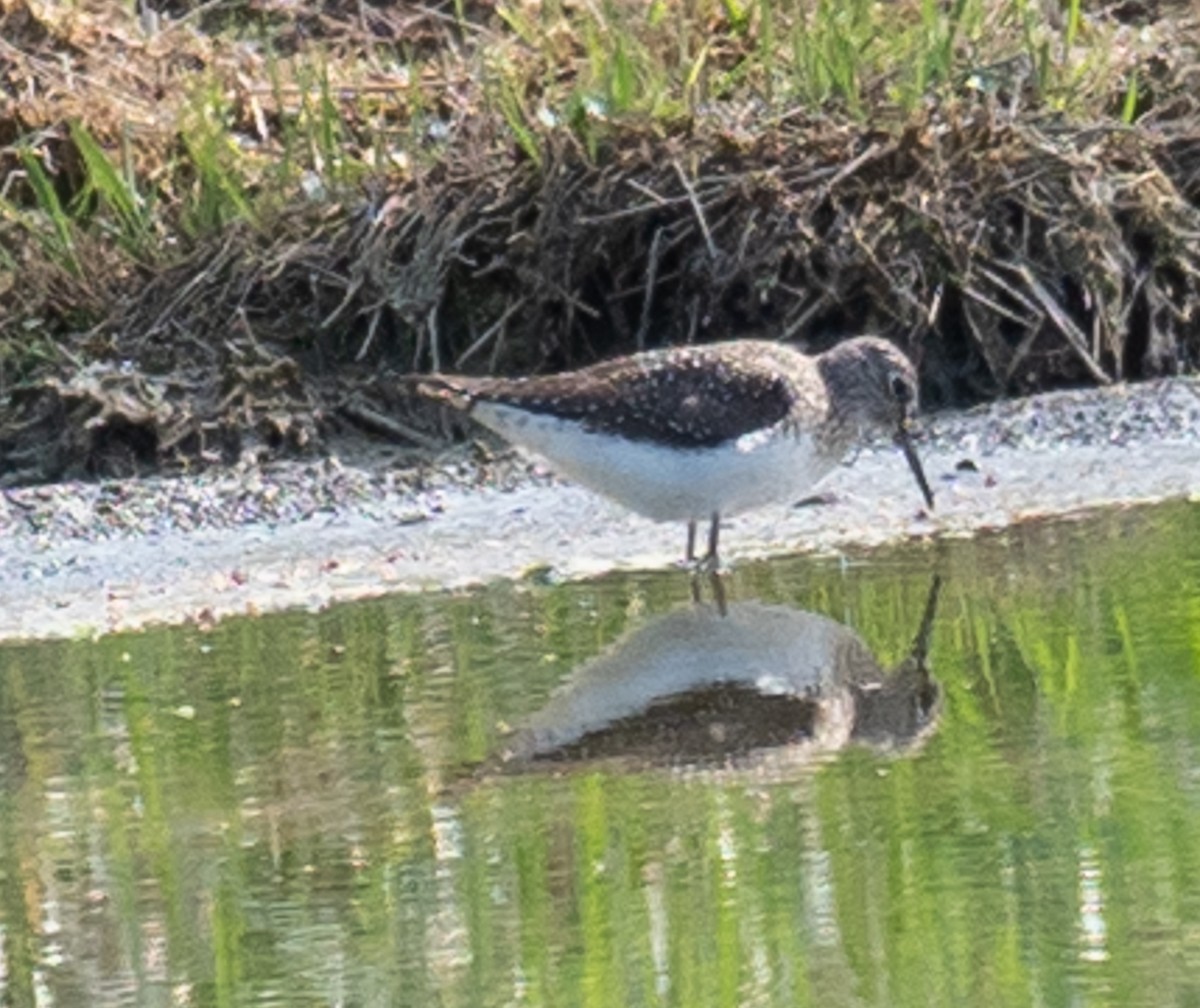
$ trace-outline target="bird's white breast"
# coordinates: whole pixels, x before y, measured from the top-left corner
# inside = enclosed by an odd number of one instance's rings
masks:
[[[557,473],[656,521],[705,520],[715,513],[728,516],[775,502],[791,502],[802,496],[835,466],[837,460],[818,451],[813,437],[775,426],[714,447],[686,448],[589,431],[580,423],[501,404],[478,402],[471,415],[512,442],[543,457]]]

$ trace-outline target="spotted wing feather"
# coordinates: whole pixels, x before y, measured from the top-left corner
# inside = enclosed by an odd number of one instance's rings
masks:
[[[699,346],[650,352],[604,362],[570,373],[518,379],[482,379],[452,380],[453,392],[475,401],[487,401],[581,422],[587,429],[640,441],[651,440],[685,448],[709,447],[735,440],[745,434],[775,425],[787,416],[795,401],[795,389],[772,367],[747,352],[740,355],[714,353],[712,347]]]

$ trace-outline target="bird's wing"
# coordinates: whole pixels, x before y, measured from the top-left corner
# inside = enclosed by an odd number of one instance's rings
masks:
[[[786,418],[796,398],[792,386],[765,362],[756,362],[749,353],[731,357],[713,353],[709,346],[672,348],[608,361],[571,373],[516,379],[463,379],[440,377],[443,399],[460,396],[472,402],[487,401],[581,422],[589,430],[622,436],[634,440],[654,440],[686,448],[711,447],[774,425]]]

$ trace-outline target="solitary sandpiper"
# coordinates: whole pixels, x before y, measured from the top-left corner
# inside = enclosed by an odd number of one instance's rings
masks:
[[[435,374],[417,380],[421,393],[455,406],[515,444],[545,458],[556,472],[653,520],[687,522],[687,561],[694,562],[697,521],[710,521],[705,565],[716,567],[720,519],[774,502],[795,502],[836,466],[852,445],[874,430],[890,430],[905,456],[930,509],[934,498],[909,435],[909,423],[918,403],[914,366],[900,350],[883,339],[859,336],[814,357],[782,343],[744,340],[661,349],[609,360],[573,372],[513,379]]]

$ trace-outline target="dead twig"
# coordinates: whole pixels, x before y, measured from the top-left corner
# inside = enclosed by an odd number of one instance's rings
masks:
[[[359,349],[354,358],[357,363],[362,361],[368,352],[373,342],[383,310],[383,305],[377,305],[371,313],[367,333]]]
[[[884,146],[878,143],[872,143],[862,153],[840,168],[822,188],[827,193],[831,191],[841,183],[855,174],[866,164],[887,152]]]
[[[432,452],[444,450],[445,445],[436,439],[392,417],[384,415],[368,405],[357,396],[351,398],[339,405],[340,412],[353,422],[369,431],[387,436],[399,441],[406,441]]]
[[[651,243],[646,273],[646,279],[640,320],[639,325],[635,338],[635,345],[638,351],[643,351],[646,347],[646,337],[649,330],[651,318],[650,310],[652,305],[657,273],[661,251],[662,228],[657,228]]]
[[[521,297],[509,305],[504,311],[455,361],[455,368],[459,369],[491,340],[501,329],[512,315],[522,307],[527,301],[527,297]]]
[[[1000,263],[1006,268],[1011,270],[1020,277],[1034,296],[1045,309],[1056,326],[1065,337],[1093,378],[1104,385],[1112,384],[1112,379],[1089,352],[1085,335],[1026,264]]]
[[[710,259],[715,262],[719,257],[719,253],[708,227],[701,204],[689,180],[677,160],[673,160],[672,164],[679,179],[687,194],[706,244]]]

